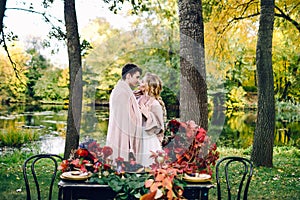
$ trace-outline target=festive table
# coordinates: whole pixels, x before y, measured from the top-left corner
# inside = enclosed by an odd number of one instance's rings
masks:
[[[101,199],[102,200],[109,200],[109,199],[113,200],[116,194],[108,185],[103,185],[92,183],[76,181],[72,181],[60,180],[58,184],[59,189],[58,200],[71,200],[82,199],[97,200]],[[209,194],[208,196],[209,190],[215,186],[210,182],[206,182],[204,183],[188,183],[184,190],[184,197],[192,200],[197,199],[204,200],[208,200]]]

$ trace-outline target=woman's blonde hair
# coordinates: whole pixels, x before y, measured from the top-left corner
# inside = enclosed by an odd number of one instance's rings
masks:
[[[147,87],[145,89],[149,96],[151,96],[155,98],[159,102],[162,107],[164,119],[165,122],[167,118],[167,114],[165,105],[160,95],[162,91],[163,87],[162,81],[159,76],[158,76],[155,74],[147,72],[144,77],[143,80]]]

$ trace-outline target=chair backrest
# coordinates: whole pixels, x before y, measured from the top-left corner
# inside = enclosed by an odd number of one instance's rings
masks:
[[[51,161],[49,162],[45,162],[47,166],[51,164],[51,171],[52,169],[54,170],[50,172],[53,173],[49,175],[51,180],[50,184],[47,184],[47,185],[49,189],[49,196],[48,194],[49,200],[53,199],[52,198],[52,191],[54,182],[56,177],[58,165],[63,159],[63,158],[58,155],[52,154],[39,154],[30,157],[26,159],[22,167],[26,190],[27,196],[27,200],[31,200],[30,185],[28,178],[31,176],[33,177],[34,183],[36,189],[37,195],[38,200],[41,200],[41,194],[39,182],[39,179],[36,172],[36,164],[37,164],[39,160],[47,161]],[[50,173],[45,171],[43,172],[39,172],[39,174],[44,173],[46,176],[47,172],[48,174]]]
[[[250,183],[251,178],[253,173],[253,165],[251,161],[245,158],[233,156],[229,157],[226,157],[219,160],[216,165],[216,178],[217,184],[218,200],[221,200],[221,192],[222,194],[221,182],[225,182],[226,181],[227,192],[228,196],[228,200],[231,200],[232,195],[233,191],[236,191],[237,195],[236,193],[237,198],[236,199],[240,200],[241,198],[241,194],[243,194],[243,200],[247,200],[248,191]],[[236,190],[232,190],[234,185],[236,188],[237,186]],[[221,173],[221,171],[223,172],[225,173]]]

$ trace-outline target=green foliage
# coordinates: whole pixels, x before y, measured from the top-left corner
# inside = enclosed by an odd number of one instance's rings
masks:
[[[87,54],[88,55],[89,50],[91,50],[93,48],[90,43],[86,40],[85,39],[81,42],[80,46],[81,44],[81,54],[84,58]]]
[[[246,92],[257,92],[257,87],[253,86],[243,86],[243,88],[245,91]]]
[[[96,19],[83,31],[83,35],[87,38],[91,38],[93,49],[90,54],[86,56],[86,67],[84,71],[84,81],[86,86],[90,86],[96,88],[96,99],[102,101],[108,101],[109,95],[112,89],[120,77],[121,69],[124,64],[128,62],[132,62],[138,64],[144,71],[149,71],[157,74],[162,78],[164,85],[177,94],[179,87],[179,40],[178,21],[176,1],[165,1],[159,2],[153,1],[149,1],[148,7],[150,12],[143,13],[139,13],[139,18],[134,22],[135,30],[126,32],[113,28],[103,19]],[[95,38],[95,32],[99,36]],[[155,23],[152,22],[155,17]]]
[[[226,101],[226,105],[228,109],[235,109],[244,108],[245,104],[245,100],[244,98],[246,93],[242,87],[237,87],[239,88],[234,87],[229,93],[228,96],[228,100]]]
[[[99,174],[95,174],[90,178],[89,182],[103,184],[108,184],[117,194],[116,199],[139,199],[142,195],[147,193],[149,189],[146,189],[144,185],[146,180],[148,179],[150,175],[148,174],[124,173],[119,174],[114,171],[105,171],[103,172],[99,172]],[[105,173],[108,172],[109,174]]]
[[[109,10],[113,11],[116,15],[118,11],[122,9],[122,7],[125,2],[129,2],[129,3],[132,7],[131,12],[132,14],[136,14],[141,11],[147,11],[150,9],[147,7],[148,1],[144,1],[140,0],[136,1],[128,0],[123,1],[125,0],[118,1],[120,0],[104,0],[105,3],[109,4]]]
[[[37,130],[21,130],[15,129],[17,130],[5,131],[1,131],[0,134],[0,146],[19,147],[20,147],[24,144],[32,141],[36,141],[39,139],[40,135]]]
[[[26,86],[26,77],[24,76],[24,72],[25,68],[23,64],[27,59],[24,52],[22,50],[18,49],[14,49],[11,51],[12,57],[14,61],[15,66],[13,67],[9,60],[4,53],[5,52],[0,51],[0,83],[1,81],[0,88],[0,98],[3,99],[8,99],[12,102],[19,101],[24,101]]]
[[[161,96],[163,100],[166,105],[177,105],[179,104],[179,100],[178,99],[177,94],[168,87],[163,86],[163,90],[161,94]]]
[[[50,69],[46,70],[43,72],[43,76],[37,80],[35,86],[33,87],[35,95],[34,96],[44,101],[62,101],[68,99],[68,89],[67,85],[62,85],[58,83],[62,80],[59,79],[63,77],[63,70],[55,68],[54,69]]]
[[[110,93],[120,76],[120,69],[126,62],[133,62],[138,64],[146,71],[157,73],[162,79],[165,86],[178,95],[179,87],[180,38],[177,1],[173,0],[153,1],[127,1],[105,0],[115,13],[128,3],[132,6],[129,15],[136,14],[136,21],[132,23],[135,31],[127,31],[115,29],[105,19],[95,19],[91,24],[81,31],[83,39],[81,43],[82,54],[85,59],[83,65],[83,71],[84,85],[88,101],[95,99],[102,101],[108,101]],[[259,6],[258,2],[250,2],[243,0],[239,2],[230,0],[225,4],[220,1],[203,1],[203,12],[205,24],[205,45],[207,73],[207,81],[212,90],[225,86],[227,91],[231,91],[235,87],[243,87],[245,91],[253,92],[257,90],[256,84],[255,57],[257,35],[256,37]],[[283,14],[275,16],[273,43],[273,62],[275,95],[278,101],[290,101],[294,103],[299,102],[299,65],[298,30],[284,14],[291,19],[296,21],[299,11],[299,5],[292,1],[276,1],[276,12]],[[9,62],[1,63],[0,75],[1,87],[0,94],[1,98],[11,97],[17,100],[24,100],[25,88],[27,95],[35,98],[49,101],[53,99],[64,99],[69,91],[65,88],[50,86],[51,94],[42,94],[41,89],[36,96],[33,87],[43,75],[46,81],[48,74],[42,71],[50,65],[35,47],[27,51],[32,58],[23,58],[25,53],[14,53],[14,60],[18,60],[17,64],[22,63],[27,63],[26,79],[20,78],[23,82],[28,84],[27,90],[15,77],[12,70],[8,71],[11,66]],[[243,105],[235,102],[229,101],[230,108]],[[52,1],[45,1],[43,6],[48,7]],[[25,73],[24,69],[18,66],[19,72]],[[284,13],[279,12],[279,8]],[[249,18],[246,16],[254,16]]]
[[[49,61],[43,56],[39,53],[37,49],[33,48],[32,49],[28,49],[27,52],[30,56],[30,59],[26,65],[27,65],[27,72],[26,70],[25,75],[27,78],[27,88],[26,92],[28,100],[34,98],[39,96],[35,96],[34,87],[36,84],[37,80],[41,77],[42,77],[42,71],[45,69],[50,67],[51,65]]]

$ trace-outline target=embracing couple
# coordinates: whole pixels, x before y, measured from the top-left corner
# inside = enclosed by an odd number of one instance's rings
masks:
[[[118,157],[122,157],[126,161],[130,161],[131,159],[135,159],[137,163],[141,164],[147,167],[153,163],[152,158],[149,158],[151,151],[155,152],[162,149],[161,142],[164,136],[164,122],[166,118],[166,112],[165,105],[160,95],[162,88],[162,81],[157,75],[150,73],[145,74],[141,81],[142,69],[134,64],[126,64],[122,69],[122,77],[115,86],[110,96],[109,107],[109,120],[106,144],[107,145],[113,148],[113,153],[112,158],[114,162]],[[138,86],[138,90],[134,91],[132,90]]]

